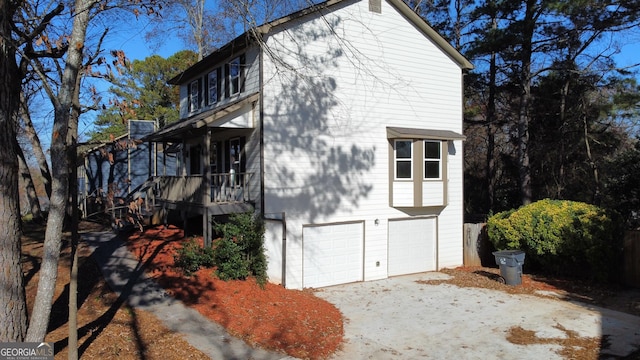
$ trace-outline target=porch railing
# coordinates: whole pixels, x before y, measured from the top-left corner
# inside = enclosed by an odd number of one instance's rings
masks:
[[[247,202],[252,201],[251,194],[253,173],[224,173],[222,174],[212,174],[211,189],[211,197],[210,201],[214,203],[235,202]]]
[[[224,173],[220,174],[212,174],[209,185],[203,175],[185,176],[167,176],[159,177],[156,199],[174,202],[186,202],[198,205],[208,205],[219,203],[247,202],[252,201],[251,197],[251,193],[253,173]],[[209,188],[209,196],[207,196],[207,188]]]

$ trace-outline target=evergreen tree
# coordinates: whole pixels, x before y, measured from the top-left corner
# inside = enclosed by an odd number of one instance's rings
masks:
[[[104,109],[98,116],[95,122],[97,129],[90,134],[92,141],[108,141],[112,135],[116,137],[127,133],[127,120],[158,120],[160,126],[177,121],[179,117],[179,89],[174,86],[168,85],[167,81],[197,61],[197,55],[190,50],[183,50],[165,59],[158,55],[153,55],[142,60],[135,60],[123,70],[123,75],[115,80],[109,91],[113,96],[109,102],[110,106]]]

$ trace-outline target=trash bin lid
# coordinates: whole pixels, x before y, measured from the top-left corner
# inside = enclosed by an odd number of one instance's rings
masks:
[[[518,262],[524,262],[525,254],[525,252],[521,250],[504,250],[500,251],[496,251],[491,253],[497,258],[503,257],[502,258],[514,259]]]

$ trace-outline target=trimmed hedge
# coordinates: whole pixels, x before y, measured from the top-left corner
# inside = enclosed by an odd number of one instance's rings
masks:
[[[599,281],[613,280],[619,266],[623,234],[621,223],[618,217],[596,206],[580,202],[545,199],[517,209],[495,214],[488,219],[487,226],[489,239],[498,250],[516,249],[526,251],[526,263],[543,271],[558,275],[577,276]]]

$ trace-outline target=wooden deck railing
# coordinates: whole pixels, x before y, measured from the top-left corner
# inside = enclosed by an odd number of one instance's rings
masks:
[[[207,206],[213,204],[222,203],[246,202],[251,201],[251,181],[254,173],[225,173],[221,174],[212,174],[210,184],[207,184],[205,177],[201,175],[191,176],[167,176],[159,178],[156,196],[156,199],[173,202],[186,202],[197,205],[202,205]],[[207,196],[207,188],[209,188],[209,196]]]
[[[237,202],[247,202],[252,201],[251,196],[252,183],[253,173],[225,173],[221,174],[212,174],[211,189],[211,196],[210,201],[214,203]]]

